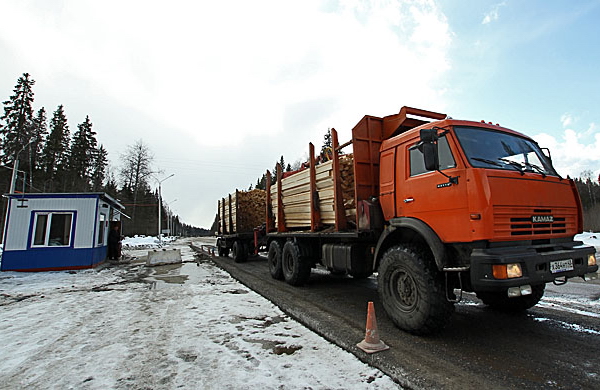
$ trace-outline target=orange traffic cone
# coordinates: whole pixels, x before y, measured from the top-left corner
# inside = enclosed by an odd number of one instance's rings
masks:
[[[365,339],[356,345],[357,347],[367,353],[373,353],[389,349],[389,347],[382,341],[379,338],[374,307],[373,302],[368,302],[368,310],[366,326],[366,330]]]

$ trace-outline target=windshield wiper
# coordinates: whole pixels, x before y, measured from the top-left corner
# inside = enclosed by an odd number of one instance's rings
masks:
[[[532,168],[536,171],[541,174],[544,179],[547,175],[545,171],[545,170],[538,166],[530,163],[526,165]]]
[[[510,165],[516,168],[521,174],[522,175],[524,175],[524,166],[520,163],[519,162],[508,159],[502,158],[498,158],[498,160],[505,162]]]
[[[472,157],[471,159],[483,162],[488,164],[493,165],[500,167],[504,166],[503,165],[496,161],[491,160],[483,158],[477,157]]]
[[[544,178],[547,176],[546,171],[542,168],[534,164],[529,163],[524,165],[516,161],[504,158],[498,158],[497,160],[501,161],[514,167],[524,176],[525,169],[530,167],[534,170],[541,174]],[[492,160],[479,157],[473,157],[470,159],[483,162],[492,165],[500,167],[506,166],[497,161]]]

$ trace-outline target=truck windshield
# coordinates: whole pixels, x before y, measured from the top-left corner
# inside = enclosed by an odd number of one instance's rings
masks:
[[[537,144],[530,140],[512,134],[475,127],[454,127],[458,139],[472,167],[512,170],[522,172],[536,172],[544,176],[549,175],[558,176],[550,161],[542,152]]]

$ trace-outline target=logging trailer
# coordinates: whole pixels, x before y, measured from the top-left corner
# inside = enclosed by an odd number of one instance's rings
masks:
[[[235,262],[242,262],[246,261],[249,255],[255,255],[266,248],[266,243],[264,219],[265,213],[266,197],[264,191],[260,190],[246,191],[237,191],[233,194],[229,194],[226,198],[222,198],[218,203],[218,236],[216,245],[219,256],[226,257],[232,252],[232,256]]]
[[[271,173],[267,171],[264,244],[271,276],[296,286],[305,284],[313,268],[319,263],[334,273],[346,273],[356,278],[365,278],[378,271],[378,291],[385,310],[398,327],[415,334],[428,334],[442,329],[448,322],[463,291],[474,292],[487,305],[506,311],[525,310],[537,304],[543,295],[546,283],[565,284],[569,278],[580,277],[589,280],[598,277],[594,248],[574,240],[574,235],[583,231],[581,202],[574,182],[569,178],[562,178],[553,168],[549,151],[527,136],[492,123],[456,120],[435,112],[403,107],[398,114],[382,117],[366,116],[352,129],[352,140],[340,146],[336,130],[332,130],[333,159],[317,165],[313,145],[309,144],[308,168],[285,177],[278,165],[275,185],[270,183]],[[353,153],[343,154],[343,149],[351,145]],[[252,239],[260,237],[253,232]]]

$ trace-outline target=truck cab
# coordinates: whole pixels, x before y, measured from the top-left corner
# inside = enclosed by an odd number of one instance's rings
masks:
[[[431,277],[444,281],[443,289],[448,301],[456,300],[455,289],[475,292],[487,304],[504,309],[525,309],[536,304],[543,295],[545,282],[566,283],[567,279],[578,276],[592,279],[597,269],[594,249],[572,239],[575,234],[582,232],[582,213],[580,199],[573,181],[560,176],[553,167],[549,153],[542,150],[534,140],[520,133],[491,123],[447,119],[426,123],[381,141],[379,171],[379,199],[386,225],[377,248],[376,267],[384,263],[384,257],[396,246],[418,248],[409,251],[426,257],[436,265]],[[385,283],[399,283],[398,279],[379,277],[386,295],[396,296],[396,307],[387,307],[392,310],[405,309],[410,305],[410,294],[399,294],[397,284],[385,287]],[[401,284],[404,289],[417,288],[417,283]]]

